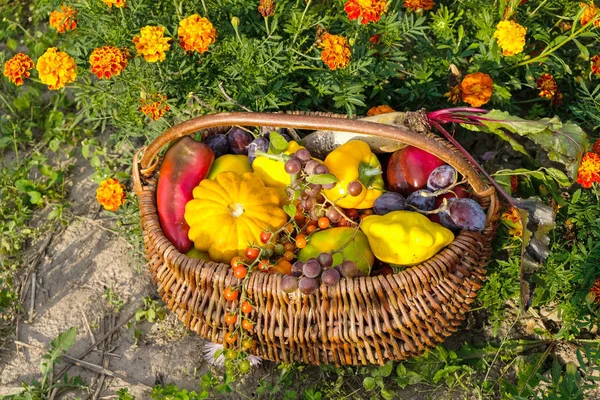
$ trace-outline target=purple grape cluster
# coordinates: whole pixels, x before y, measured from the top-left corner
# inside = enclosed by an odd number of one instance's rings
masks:
[[[333,267],[333,256],[329,253],[323,252],[316,258],[310,259],[304,262],[296,261],[292,266],[292,270],[291,274],[283,277],[280,284],[281,289],[287,293],[292,293],[298,289],[304,294],[309,295],[315,293],[321,282],[330,287],[334,286],[338,284],[342,276],[350,278],[360,276],[360,272],[355,262],[348,260],[339,265]]]

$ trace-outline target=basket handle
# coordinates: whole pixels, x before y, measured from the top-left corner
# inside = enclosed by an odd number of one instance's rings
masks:
[[[168,129],[158,137],[146,148],[140,149],[134,158],[134,168],[132,176],[134,183],[134,191],[143,190],[139,174],[150,176],[158,164],[157,156],[161,149],[170,142],[183,136],[205,129],[226,126],[264,126],[291,127],[300,129],[341,131],[382,137],[403,142],[433,154],[456,169],[470,184],[475,193],[480,196],[485,196],[493,193],[493,188],[489,186],[483,181],[474,167],[463,157],[442,143],[431,138],[400,126],[394,126],[358,120],[332,118],[313,115],[305,115],[262,113],[249,113],[235,112],[213,114],[202,116],[183,122]],[[140,163],[141,171],[136,163],[141,151],[143,151]]]

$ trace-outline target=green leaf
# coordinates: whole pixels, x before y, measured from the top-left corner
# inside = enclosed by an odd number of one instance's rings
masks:
[[[90,158],[89,157],[90,148],[89,144],[86,144],[82,145],[82,156],[86,159]]]
[[[374,389],[375,387],[375,382],[374,378],[370,377],[366,377],[363,381],[363,387],[368,391],[370,391]]]
[[[19,191],[24,192],[28,192],[33,190],[37,188],[36,187],[35,185],[32,181],[25,179],[20,179],[15,182],[15,186]]]
[[[581,57],[585,60],[588,60],[589,58],[589,51],[585,45],[584,45],[576,39],[572,39],[575,44],[576,44],[578,48],[581,53]]]
[[[31,204],[37,204],[41,202],[41,195],[39,192],[35,191],[30,191],[26,193],[29,195],[29,196]]]
[[[59,148],[61,144],[61,141],[57,138],[53,138],[49,143],[49,147],[51,151],[56,152]]]
[[[381,392],[381,396],[386,400],[390,400],[394,398],[395,397],[394,393],[389,391],[385,389],[382,389]]]
[[[393,370],[393,361],[389,361],[383,366],[378,368],[378,375],[383,377],[387,377],[390,375]]]
[[[50,344],[50,351],[45,355],[44,355],[40,365],[40,370],[43,376],[42,388],[45,384],[52,374],[53,369],[53,365],[59,363],[62,355],[68,351],[74,344],[77,332],[76,328],[73,327],[57,336]]]
[[[269,136],[270,140],[270,147],[271,151],[275,154],[279,154],[285,151],[288,147],[288,143],[282,135],[275,131],[272,131]]]
[[[508,141],[515,150],[527,155],[523,146],[519,143],[509,134],[517,134],[531,140],[547,152],[549,159],[564,164],[572,179],[576,177],[578,165],[588,145],[587,135],[578,125],[571,123],[562,123],[557,117],[540,119],[536,121],[528,120],[513,116],[506,112],[496,110],[492,110],[477,120],[484,125],[460,124],[468,130],[493,133]]]
[[[95,155],[95,156],[92,157],[90,161],[90,165],[95,168],[99,168],[101,163],[99,157]]]
[[[336,183],[338,182],[338,180],[334,175],[330,174],[317,174],[315,175],[309,175],[306,179],[307,182],[313,184],[322,184],[320,185]]]
[[[561,186],[565,187],[569,187],[572,185],[572,181],[568,178],[566,174],[559,170],[554,168],[545,168],[545,170],[549,176],[553,179]]]
[[[292,204],[288,204],[284,206],[283,207],[283,208],[287,215],[291,217],[289,218],[294,218],[296,214],[296,207]]]

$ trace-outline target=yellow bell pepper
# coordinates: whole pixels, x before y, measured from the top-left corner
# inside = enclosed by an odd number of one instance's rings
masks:
[[[214,179],[219,173],[224,172],[234,172],[240,175],[247,172],[253,172],[249,162],[248,156],[244,155],[224,154],[226,155],[221,156],[214,160],[209,173],[206,179]]]
[[[374,215],[363,218],[360,227],[367,237],[373,252],[378,259],[387,263],[405,266],[417,265],[429,259],[454,240],[454,233],[439,224],[432,222],[426,217],[418,212],[408,211],[394,211],[382,216]]]
[[[265,185],[276,190],[280,206],[289,203],[288,197],[285,189],[292,183],[291,177],[292,176],[285,171],[285,161],[271,158],[267,156],[259,156],[253,161],[252,166],[255,175],[261,178]],[[304,148],[294,141],[290,141],[287,149],[283,154],[289,155],[296,152],[298,150]]]
[[[329,170],[338,180],[334,188],[323,191],[328,199],[334,202],[337,206],[345,208],[367,209],[373,207],[374,202],[383,192],[384,184],[381,165],[375,154],[372,153],[368,144],[364,142],[355,140],[347,142],[330,153],[323,162]],[[363,190],[356,196],[352,196],[348,191],[348,184],[354,181],[360,182]]]

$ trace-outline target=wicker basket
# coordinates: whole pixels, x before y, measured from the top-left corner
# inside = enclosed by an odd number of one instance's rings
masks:
[[[389,360],[401,360],[416,356],[442,342],[460,326],[474,299],[484,277],[486,264],[491,254],[491,243],[499,218],[499,202],[494,190],[483,181],[472,166],[447,142],[437,137],[416,133],[405,128],[331,116],[248,113],[224,113],[199,117],[170,128],[146,148],[141,149],[134,159],[133,170],[134,189],[138,197],[144,239],[150,271],[159,293],[167,306],[189,328],[212,342],[223,343],[225,331],[234,329],[224,324],[224,316],[234,306],[223,298],[224,289],[239,282],[228,265],[189,258],[177,251],[165,237],[160,227],[156,204],[158,153],[167,144],[179,137],[201,131],[204,136],[225,131],[231,126],[272,126],[316,130],[324,129],[374,135],[397,140],[430,152],[456,168],[468,182],[474,198],[487,210],[487,225],[482,233],[462,232],[456,236],[454,242],[424,263],[391,275],[342,279],[338,285],[330,288],[324,285],[313,295],[288,295],[278,289],[282,274],[254,273],[249,280],[248,295],[255,307],[250,317],[255,322],[254,337],[256,344],[250,353],[275,362],[331,363],[337,365],[382,364]]]

